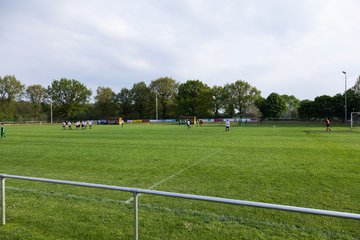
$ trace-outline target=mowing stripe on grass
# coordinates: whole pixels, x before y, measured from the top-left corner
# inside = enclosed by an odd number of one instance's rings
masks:
[[[209,154],[199,160],[198,160],[177,172],[172,175],[167,177],[160,181],[154,184],[148,188],[146,189],[153,189],[163,183],[166,182],[182,173],[192,167],[196,165],[210,157],[222,151],[222,149],[220,149],[215,152]],[[133,197],[125,201],[127,203],[131,203],[133,201]]]
[[[297,233],[295,232],[313,234],[315,233],[326,238],[340,239],[350,239],[352,236],[344,232],[339,233],[329,230],[319,229],[311,227],[298,225],[299,224],[294,225],[277,221],[273,221],[268,219],[256,219],[234,215],[224,214],[220,214],[213,212],[194,210],[190,208],[172,208],[155,206],[152,204],[143,203],[138,205],[150,212],[166,213],[170,213],[182,216],[191,216],[201,218],[205,222],[213,221],[226,222],[233,222],[239,224],[244,225],[248,228],[257,228],[261,227],[282,229],[288,232]],[[14,191],[46,196],[57,198],[74,199],[89,202],[100,202],[98,203],[107,202],[117,204],[129,204],[125,201],[117,200],[108,198],[96,197],[96,198],[71,194],[65,194],[57,192],[48,192],[36,189],[32,189],[15,187],[8,187],[5,189]]]
[[[67,199],[74,199],[88,201],[103,202],[107,202],[118,203],[127,204],[126,201],[118,200],[116,200],[108,198],[97,197],[95,198],[86,196],[82,196],[74,194],[66,194],[55,192],[48,192],[35,189],[22,188],[16,187],[8,187],[5,189],[10,190],[22,192],[36,194],[46,196],[59,197]]]

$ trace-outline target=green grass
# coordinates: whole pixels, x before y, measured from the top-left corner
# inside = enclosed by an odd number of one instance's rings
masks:
[[[327,134],[323,125],[285,125],[275,126],[271,125],[232,127],[230,133],[225,133],[224,126],[208,125],[188,129],[184,126],[166,125],[127,125],[123,128],[116,126],[94,126],[92,130],[62,130],[61,125],[45,126],[6,126],[7,138],[0,142],[0,173],[77,181],[194,194],[322,209],[360,213],[360,131],[338,126],[333,128],[333,132]],[[278,211],[156,196],[141,195],[139,213],[140,239],[360,239],[360,221]],[[133,206],[124,202],[133,197],[130,193],[7,179],[6,186],[7,224],[0,227],[0,239],[133,239]]]

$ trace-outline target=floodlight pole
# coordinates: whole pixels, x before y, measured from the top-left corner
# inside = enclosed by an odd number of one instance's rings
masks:
[[[158,91],[156,90],[155,89],[156,93],[156,120],[158,120]]]
[[[51,118],[51,124],[53,124],[53,115],[52,102],[52,98],[50,104]]]
[[[345,94],[344,92],[345,98],[345,116],[344,120],[345,118],[345,124],[347,121],[347,74],[344,70],[342,73],[344,74],[345,78]]]

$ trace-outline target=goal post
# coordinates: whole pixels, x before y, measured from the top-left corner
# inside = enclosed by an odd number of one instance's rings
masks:
[[[360,126],[360,112],[351,112],[351,128],[355,127]]]

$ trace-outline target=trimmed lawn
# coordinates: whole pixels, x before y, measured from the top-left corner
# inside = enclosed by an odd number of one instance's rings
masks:
[[[323,125],[263,125],[233,126],[227,134],[223,125],[206,125],[189,129],[185,126],[169,125],[135,124],[122,126],[95,126],[90,130],[63,130],[61,125],[38,125],[6,126],[7,138],[0,141],[0,173],[75,181],[194,194],[339,211],[360,213],[360,131],[342,127],[332,127],[332,133],[326,133]],[[139,213],[140,239],[360,239],[360,221],[343,219],[197,201],[146,195],[141,195]],[[130,193],[7,179],[6,187],[7,224],[0,227],[0,239],[133,239],[133,211]]]

